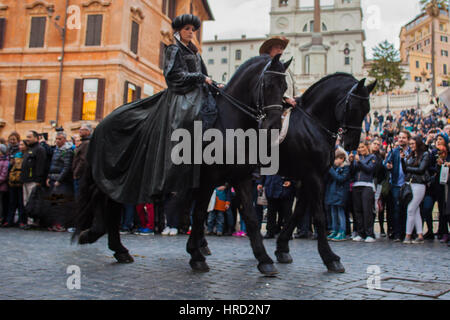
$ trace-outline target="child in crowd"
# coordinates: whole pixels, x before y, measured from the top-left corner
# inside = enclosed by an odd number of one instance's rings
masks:
[[[225,212],[229,209],[231,200],[227,191],[226,186],[221,186],[215,189],[215,200],[214,209],[208,213],[207,230],[207,235],[212,235],[213,233],[214,225],[216,228],[216,236],[222,236],[223,234],[224,221],[225,217]]]
[[[342,149],[338,148],[335,153],[335,157],[334,166],[329,171],[329,175],[330,177],[327,185],[326,192],[325,204],[330,207],[331,211],[332,225],[332,231],[328,238],[329,240],[336,241],[342,241],[346,240],[346,236],[345,232],[346,228],[346,218],[344,209],[347,199],[349,191],[349,186],[350,168],[346,152]]]

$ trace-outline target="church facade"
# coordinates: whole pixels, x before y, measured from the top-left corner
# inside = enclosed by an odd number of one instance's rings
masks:
[[[273,0],[270,14],[270,36],[281,35],[286,37],[291,41],[285,52],[286,57],[294,56],[294,61],[290,68],[295,75],[297,86],[301,91],[325,75],[337,72],[345,72],[353,74],[357,77],[363,75],[363,70],[365,55],[363,44],[365,40],[365,33],[362,26],[363,14],[360,0],[335,0],[334,5],[322,6],[320,12],[322,43],[320,47],[313,48],[312,40],[314,33],[314,7],[306,7],[302,5],[302,0]],[[323,55],[324,66],[318,69],[313,67],[313,57],[319,53]]]
[[[334,5],[326,6],[321,6],[321,29],[322,43],[320,47],[312,45],[312,41],[314,33],[314,7],[306,7],[301,0],[271,0],[270,29],[269,36],[283,36],[291,40],[282,58],[286,60],[294,58],[290,68],[294,75],[298,94],[300,93],[325,75],[337,72],[345,72],[353,74],[358,78],[363,77],[364,73],[363,69],[365,60],[365,54],[363,44],[365,40],[365,33],[362,26],[363,15],[360,0],[335,0]],[[243,36],[241,39],[218,39],[203,42],[204,48],[203,56],[207,65],[210,74],[214,80],[224,82],[228,81],[238,66],[248,58],[259,54],[259,48],[266,38],[256,38],[250,39]],[[318,54],[322,56],[317,60]],[[317,68],[318,63],[322,66]]]

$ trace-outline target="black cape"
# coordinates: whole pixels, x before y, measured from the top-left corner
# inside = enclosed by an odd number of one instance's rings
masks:
[[[96,128],[90,143],[87,157],[92,169],[93,178],[101,190],[114,200],[121,203],[134,204],[152,202],[155,196],[161,196],[171,192],[175,192],[198,187],[199,179],[199,166],[195,166],[186,164],[178,165],[173,164],[171,157],[172,148],[179,142],[171,142],[171,134],[175,129],[183,128],[193,133],[194,121],[202,119],[202,109],[208,111],[208,100],[211,104],[211,95],[205,84],[205,78],[207,74],[205,66],[195,47],[186,47],[177,40],[176,44],[170,46],[166,49],[164,74],[168,85],[168,89],[148,98],[119,107],[106,117]],[[214,108],[209,105],[209,111]]]

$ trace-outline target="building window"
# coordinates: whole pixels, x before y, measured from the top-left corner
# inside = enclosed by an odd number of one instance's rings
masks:
[[[441,42],[446,42],[447,44],[448,40],[448,36],[441,36]]]
[[[162,12],[172,20],[175,18],[176,14],[176,0],[163,0],[162,3]]]
[[[225,47],[224,45],[221,49],[222,51],[226,51],[227,49],[226,45]]]
[[[165,57],[165,51],[167,47],[167,45],[165,43],[161,42],[160,45],[159,63],[159,65],[160,69],[164,69]]]
[[[44,121],[45,115],[45,110],[47,90],[47,80],[18,80],[17,85],[16,99],[15,114],[15,122],[26,121]]]
[[[209,52],[213,52],[213,47],[209,47],[208,50]]]
[[[350,57],[345,57],[345,65],[350,65]]]
[[[288,6],[288,0],[280,0],[279,3],[279,7],[283,7]]]
[[[137,54],[138,52],[139,34],[139,24],[134,21],[132,21],[131,36],[130,45],[130,49],[133,53]]]
[[[241,60],[242,56],[242,51],[240,50],[236,50],[235,57],[236,60]]]
[[[81,120],[95,120],[96,118],[97,99],[98,85],[98,79],[85,79],[83,82],[83,94],[82,115]]]
[[[37,115],[39,102],[40,90],[41,81],[39,80],[28,80],[27,83],[26,90],[25,109],[25,113],[24,120],[27,121],[33,121],[37,120]]]
[[[208,59],[208,65],[214,65],[214,59]]]
[[[0,49],[3,49],[4,39],[5,32],[6,26],[6,19],[4,18],[0,18]]]
[[[125,81],[125,84],[124,89],[125,87],[124,96],[124,102],[125,104],[130,103],[137,100],[141,98],[141,87],[139,87],[132,83],[127,81]]]
[[[432,68],[431,67],[431,63],[426,63],[426,68],[427,70],[431,70]]]
[[[44,47],[45,32],[46,22],[46,17],[32,17],[31,24],[29,48],[40,48]]]
[[[448,71],[447,68],[447,64],[444,64],[443,67],[443,74],[446,75],[447,75]]]
[[[444,56],[448,57],[448,51],[446,50],[441,50],[441,55]]]
[[[227,64],[228,63],[228,59],[226,58],[222,58],[221,61],[222,64]]]
[[[424,43],[426,47],[427,46],[430,45],[431,41],[430,39],[426,39]]]
[[[327,27],[323,22],[322,24],[322,31],[326,32],[327,30],[328,32]]]
[[[416,61],[416,68],[420,68],[420,62],[418,61]]]
[[[306,57],[305,55],[305,74],[308,75],[310,74],[310,58],[308,54]]]
[[[88,15],[87,25],[86,38],[85,45],[88,46],[100,46],[101,44],[102,26],[103,15],[99,14],[100,15]]]

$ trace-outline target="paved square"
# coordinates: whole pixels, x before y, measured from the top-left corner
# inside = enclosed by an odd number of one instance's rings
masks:
[[[107,246],[106,236],[90,246],[70,245],[71,234],[42,231],[25,231],[17,229],[0,229],[0,241],[2,248],[0,255],[0,299],[143,299],[182,300],[186,299],[203,300],[210,299],[287,300],[308,299],[412,299],[450,300],[449,248],[437,241],[420,245],[407,245],[391,242],[384,239],[372,244],[348,242],[330,244],[341,258],[347,272],[343,274],[328,274],[317,252],[317,242],[310,240],[291,240],[290,245],[294,263],[287,265],[275,264],[281,274],[274,278],[266,278],[259,273],[247,238],[207,236],[212,255],[206,259],[212,271],[205,274],[193,273],[188,264],[189,256],[185,251],[187,236],[166,237],[160,236],[145,237],[133,235],[123,236],[123,242],[135,259],[135,263],[128,265],[117,264]],[[68,290],[66,283],[69,277],[67,270],[72,265],[79,266],[81,274],[81,289]],[[264,240],[269,254],[274,260],[275,240]],[[377,277],[381,280],[379,289],[369,290],[367,284]],[[381,274],[372,274],[374,266]]]

